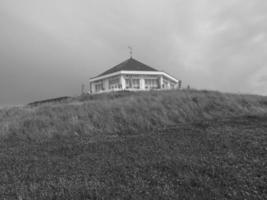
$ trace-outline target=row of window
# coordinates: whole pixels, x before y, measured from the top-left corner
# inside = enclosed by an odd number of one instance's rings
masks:
[[[134,79],[125,79],[126,85],[126,89],[131,89],[129,88],[136,89],[140,89],[140,79],[136,79],[138,78]],[[157,79],[145,79],[145,89],[152,89],[159,88],[159,80]],[[116,79],[110,79],[109,82],[109,89],[118,89],[122,88],[121,84],[120,83],[120,79],[118,78],[114,78]],[[103,82],[100,82],[95,84],[95,91],[98,92],[106,89],[104,87],[103,85]],[[169,87],[169,83],[167,80],[163,80],[163,84],[162,86],[163,88],[167,88]],[[173,86],[175,85],[171,84],[171,88],[175,87]]]
[[[148,89],[158,88],[159,86],[159,81],[156,79],[145,79],[145,88]]]
[[[132,88],[135,89],[140,89],[140,79],[126,79],[126,89]],[[147,89],[158,88],[159,86],[159,81],[156,79],[145,79],[145,88]]]
[[[100,84],[95,84],[95,92],[104,91],[105,89],[102,83],[98,83]],[[111,84],[113,85],[109,85],[109,89],[118,89],[122,88],[121,85],[122,84]]]
[[[126,89],[132,88],[136,89],[140,89],[140,79],[125,79],[126,85]]]

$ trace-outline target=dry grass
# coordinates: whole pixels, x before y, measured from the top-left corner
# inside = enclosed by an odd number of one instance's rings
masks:
[[[267,150],[267,136],[266,117],[243,117],[225,121],[212,121],[185,125],[181,127],[174,127],[161,131],[146,132],[140,135],[101,139],[93,142],[90,137],[57,137],[44,142],[40,142],[10,138],[4,141],[0,141],[0,199],[15,200],[19,199],[26,200],[36,199],[41,200],[74,199],[78,200],[93,199],[141,199],[247,199],[267,199],[266,185],[267,181],[267,162],[266,158]]]
[[[67,103],[50,103],[35,107],[27,106],[0,110],[0,130],[2,138],[11,137],[17,137],[22,139],[37,140],[43,140],[58,135],[89,135],[104,134],[123,135],[136,134],[144,131],[153,130],[164,127],[181,123],[207,120],[214,119],[220,119],[251,114],[263,114],[267,112],[267,98],[261,96],[226,94],[217,92],[185,90],[179,91],[159,91],[132,93],[120,93],[78,97]]]
[[[64,103],[49,103],[34,107],[28,106],[4,109],[0,110],[0,199],[7,200],[27,200],[36,199],[41,200],[82,199],[191,199],[267,199],[267,170],[266,156],[267,152],[267,116],[267,98],[260,96],[225,94],[217,92],[184,90],[186,91],[172,91],[104,94],[100,95],[78,97]]]

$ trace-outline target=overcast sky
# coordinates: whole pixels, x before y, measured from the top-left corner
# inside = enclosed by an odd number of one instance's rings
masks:
[[[81,83],[88,85],[88,79],[129,58],[129,54],[127,46],[131,45],[134,49],[134,58],[157,69],[165,71],[195,88],[217,90],[231,92],[253,93],[267,95],[267,0],[261,0],[111,0],[0,0],[0,105],[24,104],[32,101],[67,95],[71,96],[80,94]]]

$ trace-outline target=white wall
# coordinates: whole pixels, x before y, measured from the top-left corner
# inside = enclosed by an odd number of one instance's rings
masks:
[[[123,91],[126,87],[126,84],[124,76],[120,76],[120,83],[122,86]]]
[[[163,85],[163,76],[160,76],[159,82],[160,86],[161,89]]]
[[[140,77],[140,88],[141,90],[145,90],[145,81],[144,77]]]
[[[130,76],[134,76],[135,78],[139,78],[140,80],[140,90],[146,90],[145,85],[145,79],[150,78],[157,78],[159,81],[159,89],[171,89],[170,84],[171,86],[171,83],[175,84],[175,87],[173,88],[177,88],[178,84],[171,80],[167,77],[162,75],[141,75],[143,74],[136,75],[130,74]],[[109,78],[106,78],[102,80],[103,84],[103,86],[105,90],[100,92],[105,92],[114,91],[111,89],[109,89]],[[125,81],[127,75],[120,75],[119,77],[122,88],[117,90],[122,90],[126,89],[126,79]],[[99,80],[95,82],[91,82],[91,89],[92,93],[95,93],[95,84],[96,82],[100,82],[101,80]],[[167,81],[167,86],[166,84],[164,88],[162,88],[162,86],[164,83],[163,79],[164,80]]]
[[[108,79],[104,79],[103,82],[103,86],[105,91],[108,90],[109,90],[109,84]]]

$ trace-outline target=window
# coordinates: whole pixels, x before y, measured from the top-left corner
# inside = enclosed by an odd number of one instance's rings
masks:
[[[132,79],[132,87],[135,89],[140,89],[140,80],[138,79]]]
[[[129,79],[125,79],[126,85],[126,89],[131,88],[131,80]]]
[[[95,85],[95,92],[100,92],[98,91],[104,90],[103,85],[103,83],[101,82],[97,83]]]
[[[116,78],[110,79],[109,82],[109,89],[114,89],[121,88],[120,81],[120,80],[117,76]]]
[[[164,79],[163,82],[163,88],[169,88],[169,81],[166,79]]]
[[[148,89],[154,89],[159,87],[158,80],[156,79],[145,79],[145,88]]]

